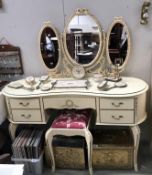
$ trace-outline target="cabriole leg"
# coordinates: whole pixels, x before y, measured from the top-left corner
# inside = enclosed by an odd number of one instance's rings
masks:
[[[140,137],[140,129],[138,125],[136,126],[131,127],[131,129],[133,134],[134,144],[134,169],[137,173],[138,169],[138,152]]]
[[[9,133],[12,140],[12,142],[15,138],[16,130],[17,130],[18,124],[16,124],[10,123],[9,126]]]

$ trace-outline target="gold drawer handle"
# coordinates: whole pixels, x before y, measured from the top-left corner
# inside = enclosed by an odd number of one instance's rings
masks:
[[[125,103],[122,102],[118,102],[120,103],[116,104],[112,102],[112,105],[115,107],[119,107]]]
[[[22,102],[18,103],[22,106],[27,107],[30,103],[29,102],[25,103]]]
[[[112,116],[112,118],[116,120],[119,120],[124,117],[121,115],[118,116]]]
[[[21,117],[28,119],[31,118],[31,114],[28,115],[22,114],[21,113]]]

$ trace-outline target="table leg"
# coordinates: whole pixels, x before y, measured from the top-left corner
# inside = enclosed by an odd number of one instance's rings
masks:
[[[138,125],[136,126],[131,127],[131,129],[133,134],[134,144],[134,169],[136,173],[138,170],[138,159],[137,161],[138,157],[138,152],[140,137],[140,129]]]
[[[12,142],[15,138],[16,130],[17,130],[18,124],[16,124],[10,123],[9,126],[9,133],[12,140]]]

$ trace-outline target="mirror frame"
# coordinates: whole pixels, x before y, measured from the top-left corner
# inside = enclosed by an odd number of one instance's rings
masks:
[[[102,28],[99,22],[96,17],[89,12],[88,9],[84,8],[80,8],[78,9],[77,9],[75,13],[71,16],[66,24],[66,25],[64,29],[63,36],[63,48],[65,56],[65,58],[70,65],[73,66],[80,65],[84,67],[86,72],[89,71],[95,67],[100,61],[103,57],[105,46],[105,36],[103,32]],[[77,15],[88,15],[92,18],[93,18],[97,25],[99,29],[99,41],[100,39],[99,49],[94,59],[88,64],[80,64],[74,61],[74,60],[70,55],[67,47],[66,40],[67,29],[71,20]]]
[[[43,25],[40,30],[38,38],[38,43],[39,47],[38,45],[40,57],[42,62],[43,62],[43,64],[47,70],[48,74],[51,75],[49,74],[53,75],[57,74],[59,71],[59,67],[61,63],[61,40],[59,34],[59,33],[56,28],[52,25],[50,21],[46,22],[44,22]],[[53,68],[52,69],[48,68],[46,64],[44,63],[43,58],[41,52],[41,45],[40,47],[41,37],[42,33],[46,27],[47,27],[54,31],[55,34],[58,39],[58,61],[57,65]]]
[[[128,27],[125,22],[123,18],[124,17],[115,17],[114,20],[111,25],[108,31],[106,39],[106,53],[107,59],[109,64],[113,66],[111,67],[114,68],[114,66],[110,58],[109,51],[109,46],[108,48],[109,44],[109,40],[112,29],[114,26],[115,25],[118,23],[122,24],[125,28],[127,32],[128,36],[128,47],[126,57],[124,63],[120,66],[118,68],[120,72],[123,71],[123,70],[127,63],[129,58],[131,45],[130,33],[129,32]]]

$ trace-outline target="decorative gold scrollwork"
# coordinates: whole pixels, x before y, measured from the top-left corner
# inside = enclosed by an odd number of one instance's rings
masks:
[[[64,107],[71,108],[78,107],[78,106],[74,104],[74,102],[70,99],[69,99],[65,101],[65,105],[61,106]]]

